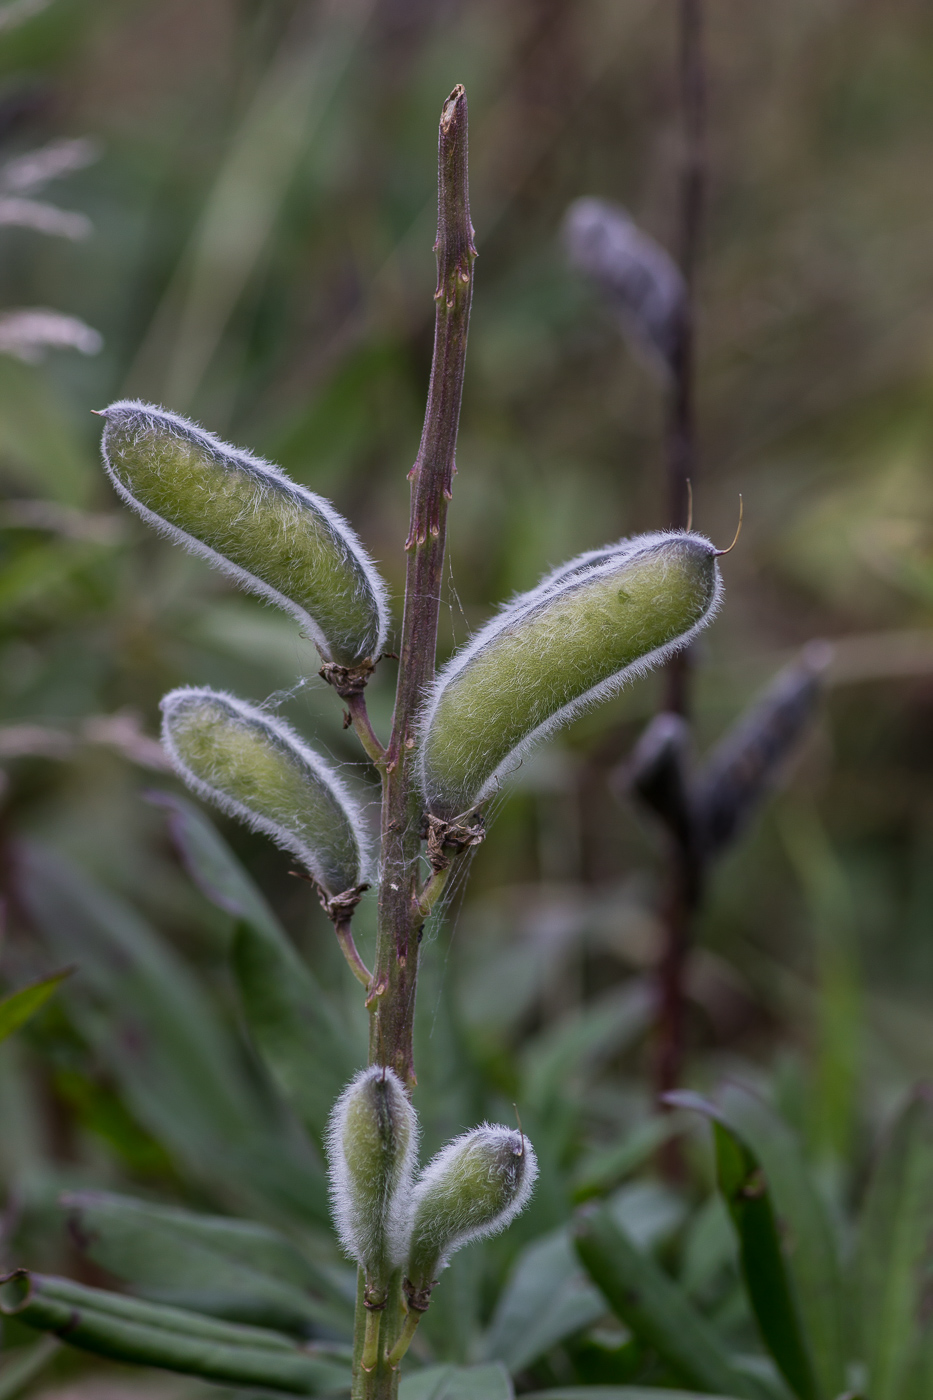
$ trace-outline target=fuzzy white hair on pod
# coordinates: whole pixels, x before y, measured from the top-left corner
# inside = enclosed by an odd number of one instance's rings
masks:
[[[419,1126],[417,1115],[408,1099],[399,1076],[389,1067],[374,1065],[361,1070],[347,1085],[334,1106],[327,1126],[325,1138],[332,1215],[340,1244],[345,1253],[365,1270],[372,1268],[374,1259],[381,1259],[390,1271],[401,1266],[406,1258],[411,1226],[412,1184],[417,1161]],[[377,1083],[385,1086],[387,1098],[407,1129],[407,1141],[391,1176],[387,1177],[374,1202],[363,1202],[359,1185],[372,1185],[372,1181],[361,1183],[354,1182],[347,1160],[346,1143],[349,1115],[360,1092]]]
[[[707,538],[695,532],[676,530],[651,533],[621,540],[615,544],[587,552],[550,571],[534,588],[509,600],[437,673],[419,714],[418,731],[421,738],[419,760],[421,785],[430,810],[443,804],[425,771],[424,742],[448,687],[465,672],[473,660],[524,619],[532,616],[559,595],[568,595],[586,583],[607,575],[668,542],[688,541],[714,554],[719,553]],[[628,684],[651,671],[688,646],[715,617],[721,605],[723,588],[721,576],[716,568],[712,596],[703,614],[688,629],[663,645],[647,653],[559,708],[523,737],[489,775],[472,800],[473,805],[485,801],[497,791],[503,779],[518,766],[525,753],[575,718],[614,696]]]
[[[328,883],[322,876],[320,851],[299,840],[293,832],[255,811],[194,773],[179,752],[172,729],[175,720],[184,708],[201,703],[218,706],[251,726],[259,726],[311,773],[343,813],[356,842],[359,864],[357,879],[348,884],[362,884],[370,869],[369,843],[360,803],[339,774],[317,753],[306,744],[287,722],[228,693],[205,687],[179,687],[165,695],[159,705],[163,715],[161,742],[175,770],[196,795],[258,832],[270,837],[276,845],[298,858],[317,882],[327,889]]]
[[[423,1169],[414,1187],[412,1202],[412,1255],[420,1254],[428,1247],[435,1252],[435,1270],[443,1269],[454,1252],[472,1241],[493,1236],[504,1231],[524,1208],[532,1195],[538,1173],[537,1154],[526,1135],[503,1125],[486,1122],[458,1136],[439,1151]],[[488,1177],[494,1189],[502,1184],[496,1173],[496,1153],[509,1153],[521,1167],[515,1171],[514,1190],[498,1212],[480,1220],[456,1189],[456,1179],[468,1158],[473,1166],[476,1148],[489,1148]],[[423,1236],[418,1238],[419,1225],[427,1227]]]
[[[106,420],[133,422],[132,441],[137,447],[147,435],[161,432],[185,442],[193,442],[222,465],[224,459],[254,481],[260,491],[275,489],[323,521],[364,576],[371,593],[378,620],[378,633],[371,649],[374,657],[383,650],[390,620],[388,591],[378,569],[349,522],[324,498],[295,482],[280,468],[245,449],[233,447],[208,430],[174,412],[137,400],[120,400],[100,412]],[[294,616],[326,660],[331,660],[331,648],[316,619],[293,599],[144,505],[123,483],[109,458],[106,427],[101,449],[104,466],[116,493],[154,530],[207,561],[240,586]]]

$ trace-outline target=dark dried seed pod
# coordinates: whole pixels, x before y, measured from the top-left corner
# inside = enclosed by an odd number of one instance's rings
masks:
[[[811,643],[798,660],[780,672],[754,706],[736,722],[710,756],[696,782],[694,799],[700,836],[707,856],[715,855],[732,843],[749,821],[756,807],[775,785],[815,715],[821,689],[822,675],[831,658],[831,648],[825,643]]]
[[[690,729],[683,717],[668,711],[654,717],[640,737],[630,756],[616,768],[610,779],[612,789],[621,795],[632,795],[657,817],[682,845],[692,844],[694,836],[694,817],[690,765]]]
[[[682,330],[686,290],[681,273],[671,256],[657,243],[638,228],[623,207],[595,198],[580,198],[569,207],[564,222],[564,241],[571,264],[597,284],[615,313],[624,334],[655,367],[669,376],[678,350]]]

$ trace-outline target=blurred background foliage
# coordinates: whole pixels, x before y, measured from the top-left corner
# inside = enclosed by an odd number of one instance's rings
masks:
[[[101,952],[76,909],[153,945],[237,1073],[236,1128],[279,1112],[239,1029],[225,963],[230,920],[193,888],[147,789],[176,789],[153,742],[160,694],[181,682],[226,687],[257,701],[276,691],[284,714],[367,784],[367,771],[297,627],[150,533],[119,507],[99,468],[97,408],[122,395],[157,401],[274,460],[350,517],[400,598],[410,467],[418,441],[431,350],[436,113],[456,80],[470,94],[472,211],[480,247],[442,623],[444,655],[514,590],[530,587],[546,567],[624,533],[665,527],[661,393],[590,288],[568,271],[558,232],[567,204],[584,193],[620,201],[662,244],[673,246],[677,155],[673,7],[653,0],[53,0],[0,30],[0,156],[6,160],[62,137],[90,137],[100,158],[56,182],[54,199],[94,225],[81,241],[0,226],[0,308],[51,306],[101,332],[99,354],[54,349],[40,364],[0,354],[0,741],[5,932],[0,967],[6,989],[74,962],[67,989],[0,1053],[4,1259],[97,1273],[76,1257],[51,1204],[60,1187],[88,1184],[283,1219],[297,1145],[273,1192],[252,1187],[160,1116],[134,1078],[133,1025],[112,1025],[121,953]],[[699,744],[707,748],[803,641],[838,639],[825,707],[783,791],[714,879],[691,967],[690,1081],[706,1088],[726,1073],[769,1085],[843,1199],[857,1191],[874,1134],[907,1083],[933,1071],[933,414],[933,188],[927,175],[933,130],[933,11],[920,0],[790,0],[771,6],[711,0],[707,18],[710,185],[699,294],[701,476],[694,484],[696,526],[725,544],[744,495],[744,534],[725,564],[726,607],[697,649]],[[658,949],[659,839],[606,781],[659,703],[656,677],[588,715],[524,764],[497,805],[490,836],[426,942],[419,1069],[429,1148],[486,1112],[550,1124],[535,1208],[485,1253],[500,1272],[520,1247],[564,1219],[570,1202],[652,1166],[648,992]],[[354,995],[313,894],[263,840],[220,826],[337,1003]],[[457,1318],[457,1280],[481,1270],[479,1251],[458,1257],[429,1326]],[[369,694],[377,729],[388,727],[394,666],[386,660]],[[713,1285],[699,1262],[705,1216],[680,1243],[699,1294]],[[659,1236],[681,1225],[676,1200],[661,1193]],[[49,909],[43,925],[22,875],[27,866]],[[478,1288],[476,1326],[488,1321],[491,1295]]]

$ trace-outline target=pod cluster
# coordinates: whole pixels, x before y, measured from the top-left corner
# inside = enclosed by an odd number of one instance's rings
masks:
[[[715,548],[697,533],[675,532],[637,537],[582,554],[547,574],[534,589],[513,599],[439,672],[422,708],[416,759],[430,833],[438,848],[466,840],[451,830],[499,788],[530,746],[683,645],[713,616],[721,589]],[[159,407],[123,400],[104,410],[103,460],[116,490],[142,518],[299,620],[322,654],[325,674],[345,697],[355,695],[366,682],[385,640],[388,616],[385,587],[355,533],[327,501],[291,481],[280,469]],[[331,917],[348,916],[366,873],[366,844],[359,806],[330,763],[269,711],[218,691],[184,688],[163,699],[163,743],[179,774],[199,795],[264,833],[299,859],[322,891]]]
[[[338,1101],[332,1114],[327,1140],[333,1214],[344,1250],[362,1267],[369,1299],[384,1299],[392,1273],[403,1268],[409,1300],[419,1312],[426,1309],[431,1290],[451,1255],[466,1243],[502,1231],[527,1204],[538,1172],[534,1150],[524,1134],[500,1125],[483,1124],[453,1140],[416,1176],[417,1117],[395,1072],[374,1065],[355,1076]]]

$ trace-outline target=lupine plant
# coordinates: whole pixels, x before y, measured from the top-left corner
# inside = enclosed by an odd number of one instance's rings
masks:
[[[520,1127],[483,1123],[453,1140],[419,1173],[412,1035],[422,930],[453,874],[485,835],[485,807],[531,744],[685,645],[714,615],[721,592],[716,548],[698,533],[675,531],[622,540],[574,558],[502,608],[438,674],[435,670],[437,629],[476,253],[468,206],[466,93],[458,86],[444,104],[440,120],[435,343],[423,435],[411,472],[411,511],[392,732],[383,744],[367,714],[365,687],[381,659],[390,621],[386,590],[357,535],[327,501],[289,480],[282,471],[162,408],[123,400],[104,410],[103,459],[117,492],[143,519],[295,618],[320,651],[322,678],[334,688],[382,786],[378,850],[373,850],[360,805],[332,764],[266,707],[205,688],[179,688],[163,699],[163,744],[178,772],[197,795],[270,837],[297,860],[314,883],[369,1012],[369,1064],[354,1076],[334,1106],[326,1139],[334,1219],[342,1246],[359,1267],[352,1363],[355,1398],[394,1396],[403,1359],[450,1254],[470,1241],[505,1228],[530,1197],[537,1170],[534,1150]],[[333,1367],[278,1334],[52,1279],[18,1274],[8,1284],[21,1320],[56,1331],[78,1347],[221,1380],[305,1392],[333,1388]],[[379,886],[375,966],[367,967],[353,940],[352,915],[371,882]],[[246,937],[237,947],[241,994],[259,997],[261,950]],[[287,1015],[272,1007],[263,1049],[273,1066]]]

